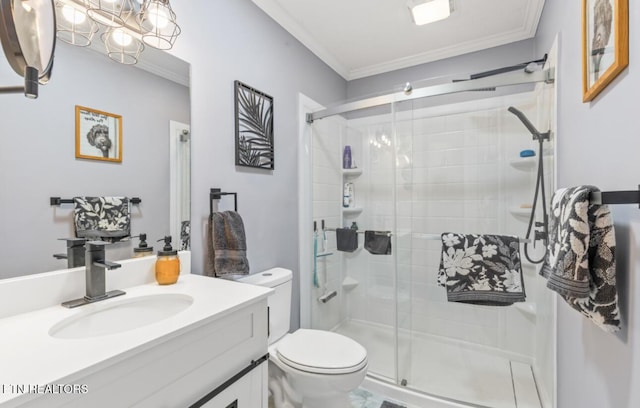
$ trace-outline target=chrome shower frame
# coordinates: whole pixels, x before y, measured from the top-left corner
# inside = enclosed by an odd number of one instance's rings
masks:
[[[306,121],[310,124],[316,120],[335,115],[343,114],[363,109],[387,105],[394,103],[431,97],[473,91],[481,91],[494,88],[543,82],[549,84],[553,84],[555,80],[554,73],[550,68],[538,71],[532,71],[525,70],[480,78],[435,85],[412,90],[410,83],[405,84],[405,89],[402,91],[346,103],[306,114]]]

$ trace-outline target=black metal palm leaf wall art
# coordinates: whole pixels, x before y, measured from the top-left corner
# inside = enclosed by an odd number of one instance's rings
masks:
[[[235,105],[236,127],[236,165],[267,169],[274,169],[273,111],[273,98],[239,81],[235,81]]]

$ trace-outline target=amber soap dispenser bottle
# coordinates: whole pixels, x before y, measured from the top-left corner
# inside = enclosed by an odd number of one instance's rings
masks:
[[[177,250],[174,250],[171,245],[172,240],[171,236],[166,236],[160,241],[164,240],[164,246],[162,251],[158,251],[157,258],[155,265],[155,277],[158,284],[163,285],[175,284],[179,278],[180,270],[180,261],[177,254]]]

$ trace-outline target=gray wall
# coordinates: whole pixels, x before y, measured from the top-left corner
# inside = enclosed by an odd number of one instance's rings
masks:
[[[346,82],[278,25],[249,0],[200,0],[185,2],[171,2],[183,30],[172,53],[192,64],[191,88],[192,102],[192,271],[202,273],[206,257],[205,244],[206,223],[209,213],[209,188],[216,187],[238,193],[239,211],[244,220],[251,271],[256,272],[277,266],[288,268],[294,271],[294,296],[292,308],[292,327],[299,327],[298,219],[297,165],[298,111],[298,92],[302,93],[321,103],[343,100],[346,95]],[[235,166],[234,147],[234,80],[239,80],[274,97],[275,171],[252,170]],[[232,198],[226,198],[220,201],[219,210],[232,208]]]
[[[189,89],[134,67],[121,65],[93,51],[58,43],[51,83],[40,87],[39,99],[30,100],[19,94],[0,96],[1,117],[0,132],[3,142],[0,151],[0,225],[2,229],[0,252],[4,264],[0,268],[0,278],[4,278],[65,268],[67,262],[54,259],[51,254],[66,252],[65,244],[57,238],[73,236],[72,205],[49,207],[49,196],[68,198],[81,195],[113,195],[138,196],[144,201],[132,210],[132,233],[148,232],[149,239],[158,239],[169,233],[169,176],[168,151],[169,119],[189,123]],[[123,163],[75,159],[75,104],[121,115],[123,119]],[[0,86],[19,85],[22,79],[12,71],[4,58],[0,58]],[[132,257],[132,246],[132,242],[115,244],[107,249],[109,259],[115,260]]]
[[[640,4],[629,0],[630,66],[591,103],[582,103],[582,86],[581,1],[547,0],[536,40],[536,50],[548,49],[556,34],[560,34],[560,49],[558,83],[558,177],[559,187],[587,184],[597,185],[604,190],[629,190],[637,188],[639,183],[640,167],[636,149],[640,148],[637,126],[633,119],[638,113],[637,95],[640,88],[640,78],[637,74],[640,52],[638,40],[640,21]],[[640,233],[640,212],[637,205],[611,206],[615,223],[617,246],[617,275],[623,326],[623,331],[615,335],[605,333],[560,301],[558,307],[558,362],[559,408],[587,407],[610,408],[628,408],[640,406],[640,302],[635,298],[640,292],[638,240]]]

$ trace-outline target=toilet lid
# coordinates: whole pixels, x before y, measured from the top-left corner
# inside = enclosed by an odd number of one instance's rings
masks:
[[[367,365],[367,353],[365,348],[355,341],[345,336],[335,333],[326,331],[305,329],[300,329],[284,337],[277,346],[277,354],[282,362],[293,368],[308,372],[322,374],[344,374],[358,371]]]

